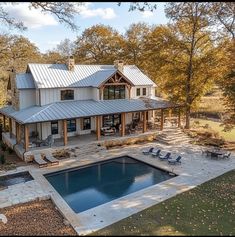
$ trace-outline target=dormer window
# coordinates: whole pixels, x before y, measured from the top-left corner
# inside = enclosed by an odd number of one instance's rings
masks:
[[[74,90],[62,90],[61,93],[61,100],[74,100]]]

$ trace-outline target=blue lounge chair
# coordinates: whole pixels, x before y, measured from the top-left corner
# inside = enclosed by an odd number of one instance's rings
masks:
[[[172,154],[169,152],[164,156],[159,156],[159,159],[162,160],[166,160],[171,159],[170,155]]]
[[[143,154],[146,155],[150,154],[153,150],[155,148],[152,147],[150,148],[148,148],[142,151]]]
[[[153,158],[154,157],[158,157],[160,154],[161,150],[159,149],[157,150],[153,150],[152,153]]]
[[[168,160],[169,165],[170,164],[175,164],[173,165],[177,164],[180,164],[181,163],[180,159],[181,161],[181,156],[179,156],[175,159]]]

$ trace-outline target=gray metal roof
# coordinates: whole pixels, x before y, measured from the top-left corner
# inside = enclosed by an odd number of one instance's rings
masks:
[[[35,87],[34,81],[31,73],[19,73],[21,74],[16,74],[16,87],[19,89],[34,89]]]
[[[0,113],[4,114],[15,119],[22,124],[26,123],[30,123],[43,122],[57,120],[75,118],[92,116],[110,114],[126,112],[131,112],[144,111],[163,108],[172,107],[177,106],[167,101],[155,96],[155,99],[145,99],[147,98],[135,99],[105,100],[101,101],[87,100],[73,101],[59,102],[53,103],[43,106],[35,106],[20,110],[21,111],[15,111],[11,106],[0,109]]]
[[[74,71],[68,71],[66,64],[27,64],[33,77],[37,88],[45,88],[68,87],[97,87],[115,72],[117,71],[114,65],[75,65]],[[155,83],[143,73],[134,65],[125,65],[123,71],[123,75],[131,81],[133,85],[150,85],[155,86]]]

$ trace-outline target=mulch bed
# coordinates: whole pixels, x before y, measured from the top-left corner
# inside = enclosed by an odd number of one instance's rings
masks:
[[[8,220],[6,224],[0,221],[0,236],[10,235],[28,235],[32,236],[47,235],[47,236],[54,235],[58,236],[67,235],[77,235],[73,228],[69,225],[65,225],[63,222],[63,218],[59,212],[55,209],[54,205],[51,200],[46,200],[44,201],[34,201],[23,204],[20,204],[0,209],[0,214],[4,214]]]

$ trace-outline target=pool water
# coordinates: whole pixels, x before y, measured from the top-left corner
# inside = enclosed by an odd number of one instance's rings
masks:
[[[45,175],[46,178],[56,190],[76,213],[82,212],[89,209],[108,202],[145,188],[156,184],[174,177],[168,174],[168,172],[154,167],[130,157],[126,156],[117,158],[106,161],[93,164],[88,166],[51,173]]]
[[[0,179],[0,188],[5,188],[9,186],[21,183],[25,183],[25,182],[33,180],[33,178],[28,171],[24,171],[26,172],[21,172],[9,175],[1,176]]]

